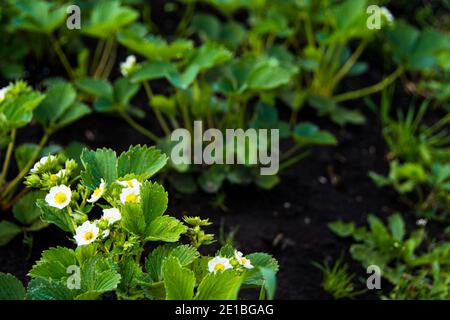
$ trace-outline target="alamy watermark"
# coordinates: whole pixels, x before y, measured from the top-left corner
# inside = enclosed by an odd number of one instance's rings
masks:
[[[377,290],[381,289],[381,270],[379,266],[375,265],[370,265],[369,267],[368,265],[366,272],[371,275],[367,278],[366,285],[369,290],[372,290],[377,289]]]
[[[204,164],[208,165],[217,164],[225,164],[260,165],[260,175],[276,175],[279,169],[279,129],[257,129],[251,128],[245,130],[239,128],[235,129],[225,129],[225,136],[220,129],[210,128],[203,132],[203,125],[202,121],[194,121],[193,136],[189,130],[181,128],[174,130],[171,135],[171,141],[176,143],[171,152],[171,160],[175,165],[190,164]],[[204,142],[209,142],[205,147]]]
[[[67,288],[71,290],[77,290],[81,288],[81,270],[79,266],[75,265],[71,265],[67,267],[66,272],[69,275],[66,282]]]
[[[77,30],[81,29],[81,10],[79,6],[75,5],[71,5],[67,7],[66,12],[69,16],[66,20],[66,25],[69,30],[72,30],[77,29]]]

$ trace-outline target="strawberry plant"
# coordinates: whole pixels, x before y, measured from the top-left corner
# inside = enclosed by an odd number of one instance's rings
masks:
[[[357,227],[354,222],[346,223],[339,220],[329,224],[329,228],[340,237],[352,237],[355,242],[350,248],[350,252],[353,258],[359,262],[365,267],[372,265],[379,267],[382,271],[381,275],[389,281],[393,286],[392,290],[388,293],[384,294],[384,298],[397,300],[402,299],[449,299],[449,289],[450,271],[448,267],[449,242],[443,241],[431,241],[423,250],[426,234],[423,225],[408,236],[405,229],[405,222],[399,213],[389,216],[387,226],[373,214],[368,216],[369,229],[365,227]]]
[[[206,234],[203,229],[211,223],[198,217],[184,217],[182,221],[167,214],[168,196],[163,187],[149,179],[165,165],[167,157],[155,148],[136,146],[118,156],[111,149],[84,150],[81,156],[82,167],[79,176],[75,176],[76,161],[67,159],[63,175],[52,180],[47,178],[47,173],[41,169],[50,164],[51,159],[39,165],[36,171],[27,176],[26,185],[40,189],[46,196],[35,201],[40,211],[42,221],[55,225],[72,236],[75,248],[55,247],[44,251],[29,273],[31,280],[26,290],[13,276],[4,273],[0,274],[0,298],[33,299],[97,299],[107,292],[114,292],[117,299],[237,299],[240,288],[261,288],[260,297],[274,298],[275,275],[279,265],[270,255],[263,253],[243,254],[229,245],[222,247],[214,257],[202,256],[199,251],[200,246],[213,243],[213,234]],[[148,247],[152,248],[148,256],[143,249]],[[35,199],[27,199],[31,206]],[[187,245],[182,242],[182,236],[187,240]]]
[[[410,107],[407,113],[398,112],[397,119],[392,119],[390,115],[391,103],[387,91],[383,96],[381,113],[384,126],[383,135],[390,150],[388,157],[391,161],[387,178],[374,172],[369,172],[370,176],[379,187],[391,186],[400,194],[404,196],[405,202],[415,208],[419,214],[441,220],[446,220],[450,202],[450,167],[448,163],[450,159],[449,137],[447,127],[450,120],[450,114],[447,113],[434,123],[427,126],[423,121],[429,107],[429,101],[423,102],[419,108]],[[411,198],[411,194],[415,194],[417,198],[416,203]]]
[[[70,84],[64,83],[52,85],[44,94],[35,90],[22,81],[17,81],[2,89],[0,99],[0,149],[4,154],[0,179],[0,206],[2,211],[6,211],[14,205],[13,211],[15,219],[25,226],[25,230],[30,231],[38,230],[43,226],[37,217],[36,210],[32,204],[32,200],[38,198],[35,193],[27,195],[25,202],[20,199],[29,191],[20,187],[20,184],[27,173],[34,170],[39,166],[35,163],[41,155],[40,163],[44,167],[49,167],[53,165],[52,156],[48,157],[49,154],[55,151],[55,147],[46,147],[48,140],[52,134],[76,121],[90,112],[90,108],[77,100],[74,88]],[[43,130],[43,134],[38,144],[32,143],[26,143],[18,144],[16,140],[19,131],[25,129],[33,121],[39,122]],[[21,228],[11,221],[7,221],[2,219],[0,226],[0,245],[4,245],[16,235],[22,232]],[[13,172],[12,168],[17,168],[17,172]],[[15,167],[11,164],[15,160]]]

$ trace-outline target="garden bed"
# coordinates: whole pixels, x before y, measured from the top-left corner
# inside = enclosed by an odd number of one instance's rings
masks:
[[[415,2],[414,17],[392,2],[394,17],[384,6],[377,31],[369,27],[365,0],[335,1],[330,8],[318,2],[310,5],[267,3],[268,12],[237,3],[237,10],[214,0],[199,0],[192,4],[167,4],[157,1],[129,4],[112,1],[96,5],[83,3],[90,17],[80,33],[66,33],[62,21],[40,25],[27,3],[9,8],[8,14],[25,18],[0,23],[18,23],[16,33],[28,40],[36,31],[36,46],[49,55],[46,60],[30,47],[27,58],[17,57],[26,71],[21,76],[27,83],[18,81],[6,88],[8,80],[0,78],[1,100],[12,125],[0,139],[2,167],[0,201],[7,220],[15,219],[31,230],[38,220],[37,229],[24,238],[20,232],[8,245],[0,246],[0,299],[7,297],[1,283],[19,286],[17,298],[156,299],[235,299],[237,291],[202,294],[215,281],[227,281],[259,290],[244,290],[238,294],[241,299],[273,298],[275,275],[277,283],[275,299],[389,298],[396,299],[448,298],[450,243],[446,242],[450,183],[449,149],[448,62],[449,37],[442,25],[431,18],[433,6]],[[280,129],[281,173],[266,180],[255,174],[262,166],[202,166],[190,164],[185,168],[171,160],[159,175],[172,148],[168,138],[174,129],[187,128],[192,132],[192,121],[201,119],[207,128]],[[53,247],[68,247],[51,251],[63,261],[72,259],[86,272],[109,273],[109,286],[67,291],[64,272],[53,267],[43,251]],[[20,209],[41,210],[27,225],[10,209],[22,195],[20,183],[49,193],[62,186],[75,194],[63,207],[37,197]],[[18,182],[13,178],[23,171],[24,160],[13,149],[31,142],[36,144],[51,131],[50,139],[41,146],[61,146],[55,159],[33,166],[43,148],[27,154],[33,161]],[[384,269],[380,290],[366,290],[366,265],[379,265]],[[73,142],[80,142],[88,148],[74,156],[82,173],[69,168],[64,151]],[[10,112],[24,94],[34,107],[21,117]],[[106,208],[119,211],[119,220],[92,219]],[[92,228],[87,244],[73,239],[86,223]],[[197,249],[202,245],[201,230],[215,234],[216,243]],[[183,194],[176,182],[183,177],[197,192]],[[248,269],[237,250],[250,254],[256,263]],[[110,10],[118,26],[101,17],[102,10]],[[186,220],[185,216],[198,216],[214,223],[211,227],[196,219]],[[216,193],[206,193],[207,185],[218,182]],[[25,286],[30,283],[27,296],[18,281],[5,273],[16,276]],[[137,192],[133,201],[122,197],[126,191]],[[91,53],[83,70],[83,48]],[[317,266],[337,266],[334,274]],[[51,1],[46,10],[56,12],[60,9]],[[45,52],[45,42],[51,43],[54,51]],[[172,289],[186,284],[187,293]],[[40,230],[41,219],[51,225]],[[168,193],[168,208],[165,212],[165,189]],[[290,12],[293,7],[300,11],[299,17]],[[29,23],[36,28],[28,34]],[[229,39],[225,30],[234,30]],[[145,165],[133,159],[146,159]],[[425,28],[432,23],[435,30]]]
[[[343,253],[353,272],[364,278],[365,272],[360,265],[351,260],[347,252],[350,242],[339,238],[328,229],[327,223],[340,219],[364,224],[368,213],[374,213],[382,217],[404,209],[390,189],[378,189],[367,175],[368,171],[386,172],[388,167],[386,159],[386,147],[380,132],[380,123],[369,120],[364,126],[350,126],[344,129],[331,126],[339,141],[339,146],[331,148],[316,148],[311,155],[290,168],[281,175],[282,183],[270,191],[259,190],[250,186],[226,186],[225,211],[212,205],[215,197],[207,194],[195,195],[182,195],[169,188],[170,199],[169,212],[179,217],[186,215],[199,215],[215,222],[211,229],[218,236],[220,223],[223,218],[226,234],[238,227],[235,238],[237,245],[248,251],[259,251],[270,252],[279,260],[280,266],[278,280],[277,299],[327,299],[331,298],[321,287],[322,273],[311,262],[334,261]],[[108,147],[123,152],[132,144],[145,143],[145,138],[133,131],[122,121],[112,117],[105,120],[104,116],[93,115],[66,129],[52,142],[65,145],[76,139],[93,148]],[[27,281],[26,275],[43,250],[49,247],[70,244],[64,233],[53,226],[34,235],[34,243],[31,253],[18,237],[10,245],[0,248],[0,264],[5,272],[9,272]],[[411,216],[408,220],[411,229],[416,223]],[[366,294],[360,298],[375,298],[376,294]]]

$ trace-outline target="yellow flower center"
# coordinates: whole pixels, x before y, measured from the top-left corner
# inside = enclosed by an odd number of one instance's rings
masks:
[[[128,194],[126,197],[125,201],[128,202],[136,202],[134,203],[138,202],[138,196],[135,194]]]
[[[217,271],[223,271],[225,268],[223,264],[219,263],[215,265],[214,270]]]
[[[129,180],[128,179],[127,184],[129,187],[133,187],[133,184],[131,180]]]
[[[51,174],[50,177],[51,182],[52,181],[56,181],[58,177],[57,176],[56,174]]]
[[[67,201],[67,197],[65,193],[61,192],[58,192],[55,196],[54,200],[55,200],[56,203],[61,204],[65,203]]]
[[[247,261],[247,259],[245,258],[241,258],[241,264],[245,265]]]
[[[95,197],[96,196],[99,196],[100,195],[102,191],[100,187],[99,187],[95,189],[93,193]]]
[[[84,235],[84,239],[87,241],[91,240],[95,237],[94,236],[93,232],[89,231],[87,231]]]

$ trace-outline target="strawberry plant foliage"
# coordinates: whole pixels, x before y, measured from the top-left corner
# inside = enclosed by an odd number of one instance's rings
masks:
[[[28,232],[36,231],[46,226],[38,217],[38,211],[34,200],[39,197],[39,192],[32,192],[27,195],[28,189],[20,189],[20,183],[28,172],[34,170],[33,166],[37,167],[36,160],[41,157],[39,165],[50,168],[50,167],[62,169],[60,165],[50,160],[53,156],[48,157],[50,153],[61,152],[62,148],[56,145],[46,146],[51,135],[90,113],[90,108],[77,99],[75,88],[70,84],[63,82],[52,85],[44,92],[40,92],[32,88],[25,82],[20,80],[0,89],[0,151],[2,155],[2,161],[0,175],[0,210],[6,211],[13,206],[14,222],[5,220],[0,221],[0,245],[4,245],[17,235],[23,232],[29,238]],[[18,131],[24,130],[35,120],[42,128],[44,132],[39,143],[27,143],[17,144]],[[13,172],[13,167],[17,167],[17,172]],[[16,166],[12,165],[15,160]]]
[[[354,241],[350,248],[351,257],[362,264],[364,268],[371,265],[377,265],[382,271],[382,276],[394,286],[390,292],[383,292],[383,299],[439,299],[448,300],[450,296],[449,286],[450,274],[448,259],[450,252],[450,242],[433,239],[427,240],[426,231],[423,224],[415,230],[408,234],[405,227],[405,223],[401,215],[397,213],[388,217],[386,224],[380,219],[373,215],[368,216],[368,227],[358,227],[353,223],[345,223],[339,220],[328,224],[329,228],[340,237],[352,237]]]
[[[41,197],[36,202],[42,221],[55,225],[72,236],[75,248],[56,247],[45,250],[29,272],[31,279],[26,291],[14,277],[0,273],[0,298],[53,299],[97,299],[107,292],[113,292],[120,299],[238,299],[239,289],[247,287],[261,287],[269,299],[273,298],[275,290],[275,276],[279,265],[270,255],[262,253],[244,254],[229,246],[224,247],[213,257],[203,256],[198,249],[202,246],[214,242],[212,234],[206,234],[202,229],[211,223],[196,217],[186,217],[181,221],[166,212],[168,205],[168,194],[161,185],[148,180],[166,164],[167,157],[155,147],[135,146],[118,156],[111,149],[83,150],[81,157],[81,173],[76,177],[77,165],[73,159],[66,160],[63,175],[49,178],[45,168],[58,161],[58,157],[50,158],[36,167],[26,178],[26,184],[30,187],[37,188]],[[33,205],[38,194],[30,193],[29,199],[20,208]],[[145,259],[143,255],[146,247],[153,247]],[[9,287],[14,289],[10,294],[6,293]],[[185,238],[189,244],[182,243]]]

